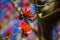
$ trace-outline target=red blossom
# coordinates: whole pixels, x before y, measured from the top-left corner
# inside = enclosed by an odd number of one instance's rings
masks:
[[[10,4],[7,5],[7,10],[9,11],[13,11],[14,7],[13,9],[13,6]]]
[[[5,33],[8,35],[5,36],[10,36],[8,37],[12,36],[13,31],[13,27],[12,27],[8,30],[9,31]]]
[[[4,18],[9,19],[9,15],[5,15]]]
[[[32,12],[31,11],[30,9],[28,12],[26,7],[24,11],[23,9],[23,14],[31,19],[34,19],[34,16]]]
[[[23,22],[20,24],[20,28],[23,32],[22,36],[27,37],[31,32],[30,26],[29,26],[24,22]]]
[[[0,2],[0,10],[2,10],[3,4],[4,3]]]

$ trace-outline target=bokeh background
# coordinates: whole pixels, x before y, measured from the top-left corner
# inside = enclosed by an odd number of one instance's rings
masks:
[[[60,2],[59,0],[0,0],[0,40],[57,40],[58,39],[59,40],[60,38],[60,4],[59,6]]]

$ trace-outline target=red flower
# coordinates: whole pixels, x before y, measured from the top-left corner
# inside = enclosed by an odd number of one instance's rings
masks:
[[[6,36],[7,36],[11,37],[13,32],[13,27],[11,27],[8,31],[7,33],[6,31]]]
[[[14,8],[13,7],[11,4],[8,4],[7,7],[8,11],[13,11]]]
[[[31,31],[30,27],[24,22],[23,21],[20,25],[20,29],[23,31],[22,36],[24,37],[28,37],[26,36],[30,35]]]
[[[31,5],[28,3],[23,3],[23,5],[26,9],[27,8]]]
[[[24,11],[23,9],[23,14],[29,18],[32,19],[34,19],[34,16],[32,12],[30,11],[32,10],[27,10],[27,9],[26,7]]]
[[[0,2],[0,9],[1,11],[3,7],[3,3],[1,2]]]
[[[9,19],[9,15],[4,15],[4,18]]]
[[[28,0],[23,0],[21,1],[23,6],[26,8],[30,6],[30,4]]]

